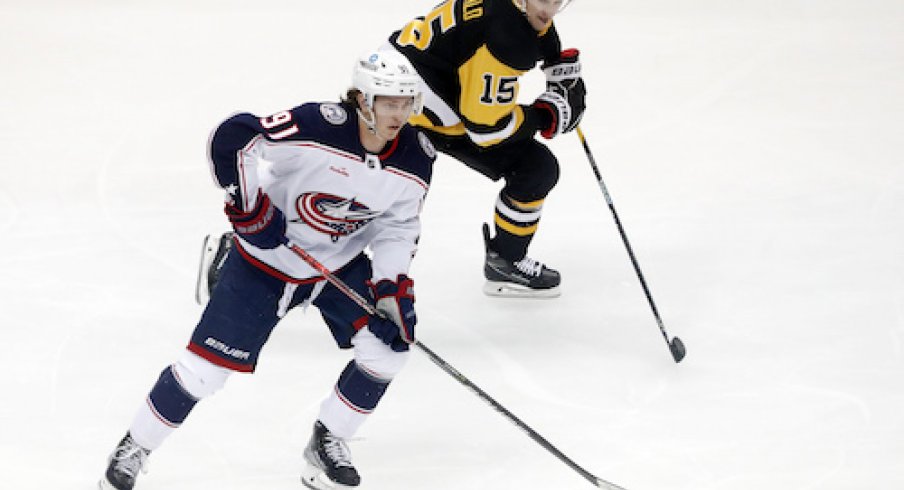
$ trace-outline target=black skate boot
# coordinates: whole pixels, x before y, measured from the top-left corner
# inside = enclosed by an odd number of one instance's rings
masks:
[[[561,281],[561,277],[558,271],[549,268],[536,260],[526,257],[518,261],[510,261],[502,257],[492,249],[489,234],[489,226],[484,224],[483,229],[486,251],[484,273],[487,281],[484,287],[484,293],[491,296],[506,297],[545,298],[557,297],[561,294],[559,286]]]
[[[325,490],[355,487],[360,484],[360,477],[352,464],[350,452],[343,439],[332,434],[321,422],[317,421],[314,425],[313,434],[304,452],[304,456],[307,465],[302,474],[302,483],[309,488],[316,490]],[[330,481],[324,481],[321,475],[325,476]]]
[[[232,239],[234,234],[231,230],[218,236],[214,235],[208,235],[204,238],[196,288],[196,300],[198,304],[202,305],[206,304],[214,287],[219,279],[219,273],[232,246]]]
[[[98,486],[100,490],[132,490],[139,471],[146,472],[147,462],[150,451],[140,446],[132,438],[128,432],[114,450],[109,459],[109,463],[104,477],[99,481]]]

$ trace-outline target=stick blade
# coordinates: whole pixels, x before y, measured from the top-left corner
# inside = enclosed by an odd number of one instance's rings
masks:
[[[686,355],[686,350],[684,345],[680,338],[676,337],[673,337],[669,344],[670,350],[673,357],[676,363],[680,363]]]
[[[607,481],[597,477],[594,483],[598,488],[602,488],[608,490],[628,490],[623,487]]]

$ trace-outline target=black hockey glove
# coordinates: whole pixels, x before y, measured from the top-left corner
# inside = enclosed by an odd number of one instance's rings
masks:
[[[237,208],[227,203],[224,210],[228,217],[236,233],[245,240],[256,247],[263,249],[273,249],[287,242],[285,234],[287,225],[284,214],[272,203],[268,195],[259,190],[257,196],[254,208],[247,212],[243,212]]]
[[[547,84],[546,91],[537,98],[533,105],[539,109],[549,111],[553,117],[549,126],[541,129],[541,135],[549,140],[557,135],[571,131],[579,124],[585,109],[586,88],[581,75],[581,65],[578,59],[580,52],[576,49],[569,49],[562,52],[558,60],[554,62],[545,64],[541,67],[546,75]]]
[[[409,350],[409,345],[415,341],[415,327],[417,320],[414,308],[415,297],[413,287],[413,280],[404,274],[400,274],[395,281],[384,279],[374,284],[370,281],[366,281],[374,299],[377,310],[384,314],[386,318],[371,315],[368,319],[368,327],[372,333],[397,352],[403,352]]]

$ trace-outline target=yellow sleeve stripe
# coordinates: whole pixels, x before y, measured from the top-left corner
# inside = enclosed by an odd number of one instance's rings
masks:
[[[408,121],[411,125],[415,126],[449,136],[460,136],[467,135],[477,146],[486,147],[492,146],[501,142],[512,135],[520,126],[524,120],[524,114],[521,107],[517,107],[513,113],[513,117],[509,124],[502,130],[490,133],[477,133],[467,130],[462,122],[451,126],[436,126],[424,115],[412,115]],[[530,207],[530,203],[524,205]]]
[[[461,136],[466,134],[466,133],[463,123],[459,123],[452,126],[435,126],[423,113],[418,115],[412,115],[408,121],[411,125],[449,136]]]
[[[473,142],[482,147],[492,146],[501,142],[515,133],[524,121],[524,114],[521,106],[516,106],[512,113],[512,117],[507,125],[500,130],[489,133],[478,133],[466,130],[468,135]]]

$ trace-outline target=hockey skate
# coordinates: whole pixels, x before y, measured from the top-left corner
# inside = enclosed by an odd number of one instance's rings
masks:
[[[301,478],[303,484],[307,487],[314,490],[335,490],[355,487],[360,484],[360,477],[351,462],[351,455],[343,439],[332,434],[321,422],[317,421],[314,425],[313,434],[304,452],[304,458],[307,463]]]
[[[530,298],[550,298],[557,297],[561,294],[560,287],[561,277],[558,271],[549,268],[536,260],[526,257],[518,261],[510,261],[502,257],[490,247],[489,225],[484,224],[483,229],[486,251],[484,273],[487,280],[484,286],[484,293],[490,296],[503,297]]]
[[[140,446],[132,438],[128,432],[117,446],[109,458],[109,463],[105,475],[98,483],[98,489],[103,490],[132,490],[139,471],[143,473],[147,472],[147,461],[150,451]]]
[[[232,238],[234,234],[231,230],[223,233],[218,236],[214,235],[208,235],[204,238],[195,295],[198,304],[203,305],[207,303],[214,288],[219,278],[219,272],[223,265],[228,253],[232,247]]]

